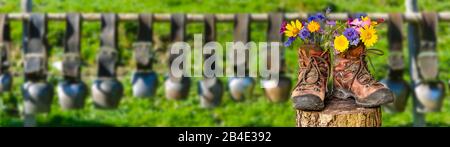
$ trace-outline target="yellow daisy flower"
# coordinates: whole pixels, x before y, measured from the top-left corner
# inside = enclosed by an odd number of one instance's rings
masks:
[[[378,22],[374,21],[373,22],[372,20],[371,25],[374,26],[378,25]]]
[[[366,16],[361,16],[362,21],[370,21],[370,18]]]
[[[377,42],[378,38],[377,33],[376,35],[376,30],[372,27],[374,26],[365,26],[361,31],[360,38],[366,47],[371,47]]]
[[[296,22],[292,21],[291,22],[291,23],[286,25],[286,30],[284,32],[287,37],[296,37],[300,31],[303,27],[302,23],[298,20],[294,21]]]
[[[310,32],[317,32],[320,28],[320,27],[319,23],[318,23],[313,20],[314,21],[309,22],[308,26],[307,27]]]
[[[334,47],[337,51],[342,52],[346,51],[347,50],[349,46],[349,42],[345,36],[343,35],[341,35],[337,37],[334,40]]]

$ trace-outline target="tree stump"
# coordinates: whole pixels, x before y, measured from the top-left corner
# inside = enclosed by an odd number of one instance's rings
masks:
[[[361,107],[357,106],[354,99],[348,99],[330,98],[325,101],[325,106],[324,110],[320,111],[307,111],[297,110],[297,127],[380,127],[382,119],[381,118],[381,111],[380,107],[368,108]]]

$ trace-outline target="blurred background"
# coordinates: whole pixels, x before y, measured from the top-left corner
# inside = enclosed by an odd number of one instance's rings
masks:
[[[119,79],[125,86],[125,96],[118,109],[108,111],[95,109],[92,103],[92,98],[88,97],[85,108],[80,110],[62,111],[58,104],[56,95],[55,95],[51,113],[37,116],[37,126],[281,126],[295,126],[295,112],[290,101],[282,103],[269,103],[258,81],[252,98],[238,103],[231,100],[227,91],[223,97],[221,106],[211,109],[201,108],[197,91],[196,82],[201,79],[194,77],[188,99],[183,101],[166,100],[164,96],[163,76],[167,71],[165,53],[170,36],[170,24],[166,22],[159,22],[154,24],[154,37],[156,48],[161,51],[158,55],[159,59],[154,68],[158,74],[160,83],[157,92],[157,96],[149,100],[132,98],[130,82],[131,73],[135,68],[132,53],[132,43],[136,40],[137,32],[137,22],[128,21],[119,23],[119,45],[122,52],[122,58],[119,70]],[[279,12],[318,12],[330,7],[335,12],[406,12],[405,2],[401,0],[361,0],[357,1],[337,0],[175,0],[33,0],[33,12],[61,13],[68,12],[103,12],[126,13],[256,13]],[[100,21],[85,21],[83,25],[82,40],[82,56],[86,64],[83,68],[83,79],[89,86],[95,77],[95,57],[100,45]],[[440,78],[446,81],[450,79],[450,23],[443,22],[439,24],[437,52],[438,50]],[[48,37],[51,48],[49,64],[62,61],[65,21],[49,21]],[[374,46],[386,52],[383,56],[371,57],[376,70],[371,72],[379,80],[387,76],[388,66],[386,62],[388,60],[387,25],[383,24],[379,29],[379,42]],[[13,47],[9,57],[12,64],[10,71],[20,73],[22,69],[21,64],[21,49],[22,26],[21,21],[11,21],[12,31]],[[398,126],[412,126],[413,120],[412,109],[412,99],[409,98],[405,112],[393,114],[383,112],[383,126],[391,127]],[[442,112],[428,113],[426,117],[427,126],[450,126],[450,97],[447,93],[442,108]],[[419,11],[448,11],[450,7],[450,0],[418,0]],[[291,47],[286,49],[287,75],[296,82],[297,64],[296,48]],[[233,23],[217,23],[217,38],[220,43],[233,41]],[[254,42],[266,41],[267,23],[261,22],[251,23],[251,38]],[[21,13],[20,0],[0,0],[0,13]],[[12,95],[1,94],[1,98],[16,97],[19,104],[19,108],[22,112],[22,99],[19,87],[23,82],[23,76],[15,77]],[[0,111],[0,126],[23,126],[23,118],[10,116]],[[187,28],[187,40],[192,43],[194,34],[203,33],[203,23],[188,23]],[[62,79],[60,71],[51,66],[49,80],[54,86]],[[405,56],[405,63],[408,63],[407,39],[405,38],[403,51]],[[409,67],[406,66],[404,77],[409,81]],[[404,24],[404,37],[407,33],[406,24]],[[225,77],[221,81],[226,82]]]

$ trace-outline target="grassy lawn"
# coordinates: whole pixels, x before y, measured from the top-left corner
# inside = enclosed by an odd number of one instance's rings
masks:
[[[269,103],[258,83],[254,93],[254,97],[243,102],[237,103],[231,100],[229,95],[225,92],[222,105],[214,109],[202,109],[199,105],[196,83],[200,78],[194,78],[188,100],[182,101],[170,101],[165,99],[161,83],[156,96],[148,101],[131,97],[131,89],[130,82],[131,72],[135,66],[132,60],[131,45],[136,38],[137,22],[121,22],[119,28],[119,43],[122,54],[120,79],[125,86],[125,95],[119,109],[110,111],[94,109],[90,96],[84,109],[73,111],[62,111],[59,106],[55,95],[51,113],[46,115],[39,115],[37,119],[40,126],[295,126],[295,112],[290,102],[282,103]],[[404,2],[396,0],[384,0],[376,1],[362,0],[358,1],[338,0],[315,0],[309,1],[287,0],[166,0],[63,0],[59,1],[41,0],[34,0],[33,11],[38,12],[125,12],[134,13],[143,12],[166,13],[257,13],[281,11],[288,12],[312,12],[321,11],[330,5],[334,12],[405,12]],[[86,65],[83,70],[84,81],[89,85],[93,81],[95,73],[95,57],[99,47],[100,22],[83,22],[82,54]],[[450,23],[443,22],[439,24],[439,40],[438,45],[440,78],[444,80],[450,79],[450,69],[448,65],[450,61]],[[61,61],[63,48],[62,42],[65,26],[63,21],[49,21],[49,27],[48,38],[51,45],[51,57],[49,63]],[[157,44],[160,59],[155,68],[160,75],[159,80],[162,84],[163,76],[167,70],[165,60],[170,27],[169,23],[156,23],[154,33],[156,39],[165,43]],[[380,41],[375,47],[384,50],[386,55],[372,58],[376,71],[372,71],[377,79],[382,79],[387,74],[387,41],[386,24],[380,30]],[[383,126],[412,126],[412,99],[410,98],[405,112],[397,114],[383,113]],[[22,72],[20,48],[22,23],[16,20],[12,24],[12,36],[14,40],[14,46],[11,55],[13,66],[10,71]],[[450,97],[447,93],[443,107],[442,112],[428,114],[426,118],[429,126],[450,126]],[[433,11],[449,11],[450,1],[442,0],[419,0],[420,10]],[[296,48],[286,48],[286,56],[288,68],[288,76],[294,81],[296,80],[297,66]],[[267,23],[251,23],[251,39],[257,42],[266,40]],[[232,41],[233,23],[219,23],[218,28],[218,41],[222,43]],[[20,12],[20,0],[0,0],[0,13]],[[0,126],[23,126],[22,118],[10,117],[0,112]],[[14,91],[10,94],[0,94],[1,97],[16,96],[21,104],[22,99],[19,87],[23,82],[23,77],[16,77],[14,83]],[[194,34],[203,32],[203,23],[193,23],[188,25],[188,41],[192,42]],[[55,86],[61,79],[61,73],[51,66],[49,80]],[[404,52],[407,53],[407,40],[404,44]],[[409,79],[408,72],[405,72],[405,78]]]

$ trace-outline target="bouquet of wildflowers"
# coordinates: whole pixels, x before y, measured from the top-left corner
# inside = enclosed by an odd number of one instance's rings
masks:
[[[289,38],[284,44],[286,46],[291,46],[293,42],[298,40],[303,44],[313,44],[319,46],[326,51],[331,48],[333,48],[338,52],[345,52],[348,48],[362,44],[368,47],[372,47],[378,40],[377,32],[374,28],[379,24],[385,20],[380,19],[376,21],[371,21],[371,19],[367,17],[362,17],[353,19],[351,18],[345,22],[341,22],[333,20],[328,19],[328,14],[330,13],[330,9],[327,9],[326,14],[318,13],[309,17],[307,21],[302,22],[298,20],[291,21],[290,23],[284,22],[281,27],[280,32],[284,34]]]
[[[293,42],[298,41],[302,44],[316,45],[326,50],[332,45],[330,41],[333,36],[333,32],[335,32],[337,28],[336,27],[336,21],[328,20],[327,16],[330,12],[330,8],[324,13],[318,13],[315,15],[310,16],[307,20],[302,22],[298,20],[291,21],[290,23],[284,22],[281,27],[280,32],[289,38],[284,44],[286,47],[291,46]]]
[[[337,52],[342,53],[348,50],[349,48],[358,46],[359,45],[363,45],[368,48],[373,46],[378,40],[377,32],[375,28],[378,24],[383,22],[383,19],[379,19],[376,21],[371,21],[370,17],[365,16],[359,18],[351,19],[353,18],[348,19],[346,23],[339,23],[336,30],[333,41],[333,45],[332,45]]]

